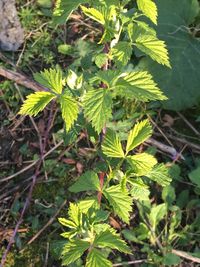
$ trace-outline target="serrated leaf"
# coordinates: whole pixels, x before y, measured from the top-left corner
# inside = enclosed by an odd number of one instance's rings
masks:
[[[156,0],[159,16],[159,22],[156,28],[158,35],[158,37],[166,41],[167,46],[169,50],[170,58],[172,69],[163,68],[149,58],[141,59],[140,67],[152,73],[155,79],[167,96],[168,100],[162,103],[165,108],[172,110],[183,110],[199,103],[200,97],[200,92],[199,88],[200,80],[199,70],[200,66],[200,57],[198,56],[200,53],[200,42],[199,37],[195,38],[189,29],[191,24],[193,23],[200,10],[199,3],[197,0],[169,0],[165,1],[161,0]]]
[[[153,207],[151,210],[151,211],[149,215],[149,220],[154,231],[156,228],[156,227],[161,220],[163,219],[167,212],[167,208],[166,204],[163,203],[163,204],[158,205]]]
[[[138,176],[143,176],[149,173],[152,169],[157,163],[157,161],[155,157],[149,154],[145,153],[141,153],[136,155],[130,156],[127,157],[127,160],[131,167],[132,171]]]
[[[152,134],[152,128],[148,120],[144,120],[144,121],[138,123],[134,126],[133,130],[131,130],[128,136],[127,144],[126,149],[126,153],[127,153],[133,149],[147,140]]]
[[[96,77],[101,81],[107,85],[109,87],[111,87],[115,82],[118,79],[119,75],[119,71],[113,70],[108,70],[106,71],[99,71],[96,73]]]
[[[149,199],[150,191],[148,186],[141,181],[143,180],[132,179],[128,181],[131,185],[131,187],[130,192],[132,196],[135,200],[139,200],[139,201],[143,200],[147,200]]]
[[[57,94],[61,94],[62,92],[63,87],[62,72],[59,68],[55,68],[57,69],[46,69],[43,71],[39,73],[35,73],[34,76],[34,78],[37,82],[50,89],[55,93]]]
[[[105,155],[109,157],[118,158],[124,158],[125,155],[124,154],[120,140],[116,133],[112,130],[108,128],[107,129],[106,133],[102,146],[102,150]]]
[[[115,86],[118,94],[123,96],[124,97],[134,99],[146,101],[153,100],[165,100],[166,98],[163,94],[161,90],[157,87],[157,85],[154,81],[152,75],[145,71],[132,71],[134,72],[126,73],[125,72],[124,77],[122,77],[117,81]]]
[[[73,184],[73,185],[69,187],[69,191],[76,193],[86,191],[99,191],[100,189],[100,185],[98,176],[95,172],[91,171],[88,171],[86,172],[78,178],[77,182]]]
[[[81,8],[84,14],[94,20],[98,22],[103,25],[105,24],[105,21],[104,14],[102,13],[98,10],[94,8],[88,8],[84,6],[81,6]]]
[[[169,185],[172,180],[172,179],[169,173],[169,168],[168,168],[163,164],[158,164],[160,165],[156,165],[146,176],[150,179],[156,182],[162,186],[164,187],[165,186]]]
[[[77,226],[73,221],[63,218],[58,218],[59,223],[66,227],[72,228],[76,228]]]
[[[37,114],[45,108],[52,99],[56,98],[57,97],[53,94],[49,92],[45,92],[41,91],[42,92],[36,92],[32,94],[28,95],[21,108],[19,112],[19,114],[24,115],[36,116]]]
[[[162,65],[166,65],[167,67],[171,68],[170,62],[169,61],[168,50],[167,50],[165,42],[152,35],[140,35],[135,39],[135,43],[136,47],[149,56],[154,60],[160,64]]]
[[[96,67],[102,68],[107,62],[108,58],[107,54],[103,53],[96,55],[95,60],[95,64],[98,66]]]
[[[131,208],[132,203],[132,199],[128,194],[128,193],[123,191],[121,187],[118,185],[116,186],[112,186],[106,189],[104,189],[103,193],[106,198],[109,202],[111,206],[112,206],[114,211],[124,222],[129,223],[130,213],[132,210],[132,206]]]
[[[59,100],[61,108],[62,117],[64,121],[66,126],[66,130],[69,131],[72,126],[73,125],[75,121],[78,117],[79,110],[77,101],[70,96],[71,95],[64,94],[59,97]]]
[[[77,9],[79,5],[85,3],[89,1],[83,0],[57,0],[56,3],[53,14],[53,22],[57,24],[64,24],[74,10]]]
[[[131,57],[132,53],[132,48],[131,43],[123,41],[120,41],[111,49],[110,54],[112,58],[116,61],[121,63],[124,66],[128,63]]]
[[[82,215],[81,213],[78,205],[74,203],[70,203],[69,209],[68,211],[69,219],[73,222],[74,222],[77,227],[81,225],[82,223]]]
[[[103,248],[109,247],[107,248],[115,249],[121,252],[128,253],[130,253],[130,250],[125,242],[125,241],[122,240],[119,235],[115,233],[108,230],[100,233],[95,237],[93,245],[96,246]]]
[[[85,116],[91,121],[92,125],[99,134],[103,128],[104,127],[106,122],[112,117],[112,98],[110,93],[108,90],[101,88],[97,89],[95,89],[88,91],[84,97],[83,101],[84,111]]]
[[[67,243],[64,247],[62,251],[62,265],[67,265],[67,267],[70,263],[74,262],[81,257],[86,250],[90,247],[90,243],[85,241],[79,240],[74,240],[72,241]]]
[[[155,24],[157,24],[157,18],[158,14],[157,11],[157,7],[155,3],[151,0],[137,0],[138,9],[144,13],[147,17],[151,19],[151,21]]]
[[[94,248],[89,252],[89,253],[86,260],[86,267],[112,267],[112,263],[104,257],[102,253],[98,250]]]

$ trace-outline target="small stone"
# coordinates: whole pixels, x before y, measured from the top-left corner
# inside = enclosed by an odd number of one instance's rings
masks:
[[[0,0],[0,50],[9,51],[16,51],[22,44],[24,40],[24,32],[22,28],[18,17],[17,12],[15,5],[15,0]]]

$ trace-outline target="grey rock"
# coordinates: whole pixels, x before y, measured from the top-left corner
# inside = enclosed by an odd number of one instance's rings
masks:
[[[24,32],[22,28],[18,17],[17,12],[15,5],[15,0],[0,0],[0,50],[9,51],[16,51],[22,44],[24,40]]]

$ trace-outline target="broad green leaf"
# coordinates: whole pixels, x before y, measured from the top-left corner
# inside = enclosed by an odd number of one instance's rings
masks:
[[[136,155],[130,156],[127,157],[127,160],[131,167],[131,170],[138,176],[143,176],[149,173],[152,169],[157,163],[157,161],[155,157],[149,154],[145,153],[141,153]]]
[[[161,40],[159,40],[156,36],[150,35],[143,35],[141,34],[135,39],[135,43],[134,43],[136,47],[149,56],[154,60],[160,64],[165,65],[170,68],[171,66],[169,61],[169,57],[165,42]]]
[[[108,230],[100,233],[95,237],[93,245],[96,247],[97,246],[102,248],[106,248],[107,247],[113,249],[115,249],[121,252],[128,253],[130,253],[130,250],[125,242],[125,241],[122,240],[119,235],[115,233]]]
[[[77,227],[81,225],[82,223],[82,215],[80,211],[80,209],[78,205],[73,203],[70,203],[69,209],[68,211],[69,219],[73,222],[74,222]]]
[[[112,267],[112,263],[103,256],[102,252],[94,248],[89,252],[89,253],[86,260],[86,267]]]
[[[172,253],[167,253],[166,255],[165,253],[163,260],[163,264],[167,266],[179,266],[179,265],[181,262],[182,261],[180,257]]]
[[[70,263],[74,262],[81,257],[86,250],[90,247],[90,243],[86,242],[87,241],[78,240],[74,240],[72,241],[67,243],[64,247],[62,251],[62,265],[66,265],[67,267]]]
[[[77,182],[76,182],[71,186],[69,187],[69,191],[76,193],[86,191],[99,191],[100,189],[99,179],[97,174],[95,172],[91,171],[88,171],[86,172],[78,178]]]
[[[120,140],[116,133],[112,130],[108,128],[107,128],[105,137],[102,145],[102,149],[104,154],[109,157],[118,158],[124,158],[125,155],[124,154]]]
[[[36,92],[29,95],[28,95],[21,108],[18,114],[25,115],[35,116],[46,107],[49,102],[56,97],[55,95],[49,92],[45,92],[41,91],[42,92]]]
[[[73,125],[75,120],[77,119],[79,111],[78,105],[77,101],[70,96],[71,95],[64,94],[59,97],[59,101],[61,108],[62,117],[64,121],[66,126],[66,130],[69,131],[72,126]]]
[[[79,206],[81,212],[83,213],[87,213],[90,208],[92,208],[97,209],[98,207],[99,206],[97,197],[92,197],[94,198],[87,198],[82,200],[78,202],[78,206]]]
[[[95,89],[88,91],[84,97],[83,101],[84,111],[85,116],[91,121],[92,125],[99,134],[103,128],[108,120],[112,117],[112,98],[110,93],[108,90],[101,88],[97,89]]]
[[[126,153],[127,153],[133,149],[147,140],[152,134],[152,128],[148,120],[144,120],[144,121],[138,123],[134,126],[133,130],[131,130],[128,137],[126,149]]]
[[[88,8],[84,6],[81,6],[81,8],[84,14],[94,20],[98,22],[103,25],[105,24],[105,21],[104,14],[103,14],[98,10],[94,8]]]
[[[95,63],[97,66],[97,67],[101,68],[106,64],[108,59],[108,55],[104,53],[102,53],[97,55],[96,55],[95,59]]]
[[[128,63],[131,57],[132,53],[132,48],[131,43],[123,41],[119,41],[112,49],[111,48],[110,55],[113,59],[115,61],[119,62],[124,66]]]
[[[56,3],[53,15],[53,19],[54,23],[59,24],[64,24],[69,17],[73,11],[77,9],[79,5],[85,3],[89,1],[83,0],[57,0]]]
[[[152,207],[151,211],[149,215],[149,220],[151,224],[153,230],[155,231],[156,227],[158,224],[164,217],[167,213],[167,208],[166,204],[162,203],[164,204],[162,204]]]
[[[150,179],[156,182],[162,186],[164,187],[165,186],[169,185],[172,180],[172,179],[169,173],[169,168],[168,168],[163,164],[158,164],[160,165],[156,165],[146,176]]]
[[[164,187],[162,191],[162,197],[163,201],[171,207],[173,203],[176,199],[175,188],[173,186],[169,185],[165,187]]]
[[[131,184],[131,188],[130,191],[131,195],[135,200],[139,200],[139,201],[143,200],[147,200],[149,199],[150,191],[148,186],[141,181],[143,180],[139,180],[134,178],[135,179],[130,179],[127,181]]]
[[[132,203],[132,199],[128,194],[128,193],[123,191],[121,187],[118,185],[116,186],[112,186],[106,189],[104,189],[103,193],[106,198],[109,202],[111,206],[112,206],[114,211],[124,222],[129,223],[130,213],[132,210],[132,206],[131,208]]]
[[[195,38],[190,31],[189,28],[198,14],[200,10],[198,0],[169,0],[165,1],[161,0],[155,0],[158,9],[159,19],[156,29],[158,33],[158,37],[162,39],[166,42],[169,52],[172,69],[163,68],[149,58],[144,58],[139,65],[144,70],[148,70],[162,89],[168,98],[168,100],[162,103],[165,108],[172,110],[182,110],[199,103],[200,96],[200,92],[199,88],[200,80],[199,70],[200,66],[200,42],[199,38]]]
[[[41,84],[45,87],[51,89],[54,93],[59,94],[63,93],[62,92],[63,87],[62,72],[59,68],[55,68],[57,69],[46,69],[43,71],[39,73],[35,73],[34,75],[34,79],[39,83]]]
[[[119,71],[113,70],[109,70],[105,71],[98,71],[96,74],[96,78],[98,79],[107,85],[107,87],[112,87],[113,83],[114,85],[117,80],[118,80],[119,76]]]
[[[140,101],[159,100],[165,100],[166,98],[163,94],[161,90],[157,87],[157,85],[153,80],[152,75],[145,71],[132,71],[134,72],[126,73],[125,72],[124,77],[121,77],[116,83],[116,89],[118,94],[123,96],[127,98],[136,99]]]
[[[190,175],[188,175],[190,180],[200,188],[200,166],[198,167],[191,172],[188,174]]]
[[[155,5],[154,1],[150,0],[137,0],[138,9],[144,13],[147,17],[151,19],[154,24],[157,24],[157,16],[158,16],[156,4]]]

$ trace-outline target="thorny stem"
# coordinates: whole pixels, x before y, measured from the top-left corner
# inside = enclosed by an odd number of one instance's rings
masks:
[[[45,134],[43,143],[41,146],[41,154],[40,159],[37,164],[35,172],[32,178],[32,182],[24,205],[20,215],[19,219],[11,236],[9,242],[5,251],[2,257],[1,264],[0,262],[0,267],[3,267],[6,261],[7,256],[11,248],[11,247],[15,241],[15,238],[20,226],[23,221],[23,218],[26,211],[30,203],[34,187],[36,183],[37,178],[40,172],[40,168],[43,161],[43,157],[45,150],[49,133],[51,126],[53,117],[53,113],[54,103],[52,103],[51,110],[50,110],[48,122],[47,127]]]

